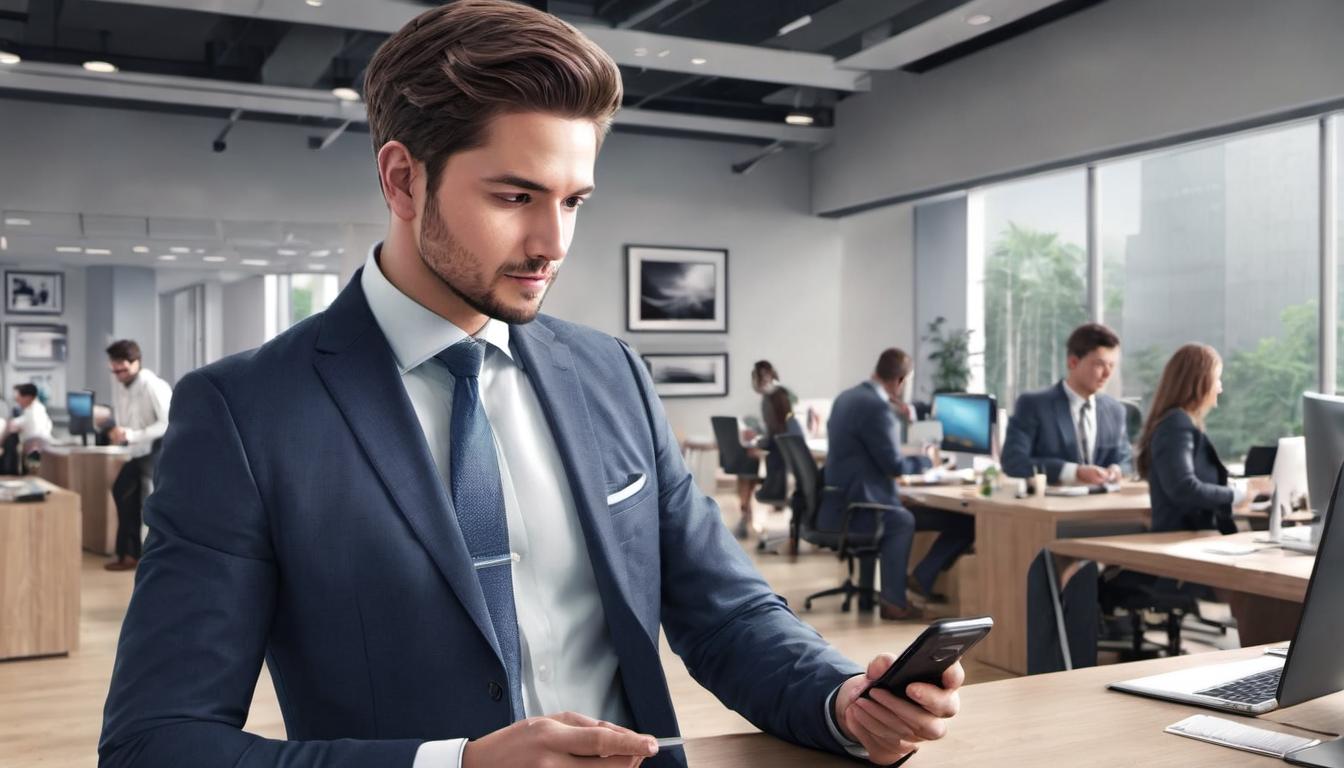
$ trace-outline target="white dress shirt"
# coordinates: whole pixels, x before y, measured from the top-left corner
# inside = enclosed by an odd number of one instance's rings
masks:
[[[6,426],[7,432],[17,432],[21,446],[34,439],[51,440],[53,425],[46,408],[40,400],[34,399],[32,403],[18,416],[11,418]]]
[[[567,474],[540,403],[524,368],[510,347],[510,327],[492,318],[475,336],[488,344],[479,380],[481,399],[495,438],[511,550],[519,557],[512,569],[514,597],[520,633],[523,705],[527,716],[573,711],[626,726],[632,723],[619,682],[617,657],[609,642],[604,612]],[[375,319],[391,346],[403,383],[445,486],[450,479],[450,424],[454,378],[434,355],[469,336],[466,332],[412,300],[389,282],[378,265],[379,246],[375,246],[366,262],[360,283]],[[427,742],[419,748],[412,768],[457,768],[466,739]],[[527,482],[514,484],[512,467],[527,473]]]
[[[1097,430],[1096,399],[1095,395],[1085,398],[1080,394],[1074,391],[1065,379],[1063,387],[1068,399],[1072,425],[1074,430],[1075,439],[1079,432],[1079,422],[1083,418],[1082,410],[1085,403],[1089,405],[1086,416],[1086,430],[1092,443],[1088,448],[1089,454],[1086,458],[1089,465],[1093,462],[1098,437]],[[1062,468],[1060,474],[1060,483],[1066,485],[1076,484],[1077,480],[1077,471],[1079,466],[1078,462],[1066,462]]]
[[[115,423],[124,430],[132,459],[147,456],[152,452],[154,441],[162,438],[167,430],[172,389],[169,384],[151,371],[143,367],[128,386],[114,381],[112,394]]]

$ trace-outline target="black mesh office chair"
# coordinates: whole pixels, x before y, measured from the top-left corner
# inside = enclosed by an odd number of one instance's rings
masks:
[[[759,462],[748,454],[746,448],[741,444],[738,418],[729,416],[711,416],[711,422],[718,449],[720,468],[727,474],[734,476],[756,474]]]
[[[778,435],[775,442],[795,480],[795,490],[791,502],[793,513],[799,521],[800,538],[817,546],[835,550],[838,558],[846,562],[847,576],[840,586],[809,595],[804,602],[804,610],[810,610],[813,599],[843,594],[842,611],[848,611],[853,597],[859,596],[860,609],[869,609],[876,604],[877,591],[854,584],[854,559],[876,558],[883,530],[882,512],[891,507],[879,504],[857,503],[847,505],[840,530],[826,530],[818,528],[818,514],[824,493],[839,493],[838,489],[823,488],[821,474],[804,439],[796,435]],[[873,517],[873,525],[861,533],[850,534],[850,526],[857,518]]]

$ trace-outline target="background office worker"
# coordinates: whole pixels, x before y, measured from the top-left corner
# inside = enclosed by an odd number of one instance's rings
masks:
[[[871,378],[841,393],[834,401],[827,424],[828,447],[824,486],[835,491],[824,493],[817,526],[824,530],[841,530],[847,505],[855,503],[874,503],[890,507],[882,512],[880,614],[885,619],[899,620],[917,617],[920,611],[910,605],[906,593],[908,585],[924,598],[932,595],[933,581],[972,544],[974,533],[972,517],[922,508],[910,510],[902,506],[895,479],[899,475],[920,473],[931,465],[926,456],[901,456],[900,429],[894,409],[913,370],[913,359],[901,349],[891,348],[881,352]],[[932,547],[907,581],[909,554],[916,529],[942,531]],[[872,586],[872,563],[861,562],[860,585]]]
[[[1066,378],[1053,387],[1020,395],[1009,421],[1001,459],[1006,474],[1022,478],[1031,477],[1036,468],[1043,470],[1051,484],[1098,484],[1119,481],[1130,468],[1132,451],[1127,431],[1124,408],[1120,403],[1102,392],[1120,360],[1120,340],[1113,331],[1101,324],[1089,323],[1074,329],[1066,343],[1068,372]]]
[[[396,768],[631,765],[678,729],[657,649],[660,627],[697,680],[763,730],[835,753],[865,747],[877,763],[890,764],[942,731],[957,707],[958,665],[936,686],[914,686],[918,706],[890,695],[856,701],[868,677],[801,622],[769,588],[721,522],[719,507],[695,488],[642,361],[627,347],[605,334],[537,314],[573,237],[577,209],[591,193],[599,142],[621,101],[619,69],[595,44],[552,16],[508,0],[465,0],[428,10],[386,41],[369,65],[365,93],[380,182],[389,210],[388,234],[329,308],[255,350],[191,372],[179,382],[154,493],[146,506],[150,532],[120,640],[100,745],[103,766],[391,766]],[[263,658],[274,679],[289,741],[264,740],[241,731]],[[668,749],[650,762],[684,766],[682,750]],[[875,676],[893,661],[885,654],[865,670]]]
[[[134,340],[118,340],[107,348],[110,370],[117,382],[112,391],[113,412],[116,423],[107,433],[110,444],[129,446],[130,460],[123,466],[113,484],[112,493],[118,513],[118,528],[115,547],[116,559],[106,564],[105,569],[114,571],[135,569],[141,553],[142,505],[150,487],[162,440],[167,430],[172,392],[171,386],[151,371],[142,367],[140,346]]]
[[[0,460],[0,474],[15,475],[23,472],[23,457],[32,451],[41,449],[52,438],[52,422],[45,406],[39,398],[38,388],[32,382],[14,386],[14,401],[19,412],[5,423],[3,456]]]
[[[1139,442],[1136,462],[1139,475],[1148,481],[1152,510],[1152,530],[1157,531],[1199,530],[1214,529],[1226,534],[1237,531],[1231,511],[1251,494],[1269,491],[1269,478],[1258,478],[1229,487],[1227,471],[1204,429],[1205,418],[1216,405],[1222,389],[1221,375],[1223,366],[1218,354],[1210,345],[1186,344],[1174,353],[1164,368]]]

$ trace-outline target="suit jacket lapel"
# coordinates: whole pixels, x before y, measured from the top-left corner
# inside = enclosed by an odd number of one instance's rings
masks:
[[[486,603],[449,496],[425,441],[422,430],[400,377],[396,361],[364,298],[360,270],[324,314],[316,348],[322,353],[315,359],[314,366],[364,452],[412,530],[498,656],[499,649]]]
[[[1077,462],[1080,455],[1075,424],[1072,415],[1069,397],[1064,389],[1064,383],[1060,382],[1056,387],[1055,408],[1056,419],[1067,454],[1070,462]]]

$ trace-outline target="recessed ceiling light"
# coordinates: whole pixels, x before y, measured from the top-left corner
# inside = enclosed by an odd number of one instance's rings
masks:
[[[19,55],[5,51],[0,51],[0,64],[5,65],[12,65],[20,63],[22,60]]]
[[[111,251],[107,249],[97,248],[85,248],[83,252],[87,255],[103,255],[101,256],[111,255]]]
[[[0,235],[0,251],[7,250],[8,248],[8,244],[7,237]]]
[[[361,97],[358,91],[350,87],[337,87],[332,89],[332,94],[340,100],[348,102],[355,102],[360,101]]]
[[[320,264],[309,264],[308,268],[313,271],[324,271],[327,269],[326,265]]]
[[[671,53],[670,49],[665,49],[657,52],[657,57],[661,58],[665,58]]]
[[[645,57],[648,53],[648,49],[643,47],[638,47],[634,49],[634,55],[638,57]]]
[[[343,255],[345,252],[345,248],[342,247],[337,249],[337,253]]]
[[[264,259],[241,259],[241,264],[248,266],[268,266],[270,262]]]
[[[812,115],[805,112],[795,111],[786,115],[785,122],[790,125],[801,126],[809,126],[814,124],[815,119]]]
[[[133,252],[139,254],[146,254],[150,252],[150,249],[146,246],[138,245],[140,246],[134,246],[132,249]]]
[[[982,26],[991,22],[993,17],[985,14],[976,14],[968,17],[965,20],[968,25],[975,26]]]
[[[306,4],[311,7],[322,7],[324,0],[305,0]]]
[[[182,247],[170,247],[170,252],[177,254],[187,254],[191,253],[191,249],[187,247]]]
[[[87,71],[106,74],[119,72],[118,67],[106,61],[94,60],[83,62],[83,68]]]
[[[812,21],[811,15],[805,15],[782,27],[778,31],[778,35],[783,36],[809,25]]]
[[[298,251],[291,249],[277,249],[277,255],[282,256],[294,256],[298,255]]]
[[[194,252],[198,255],[206,253],[205,249],[201,248],[197,248]]]
[[[694,57],[689,61],[694,65],[703,65],[707,63],[708,59],[701,57]]]
[[[217,263],[227,261],[226,257],[220,256],[205,256],[202,260],[206,262]]]
[[[83,253],[83,248],[76,246],[55,246],[55,251],[59,253]]]
[[[157,257],[159,261],[175,261],[179,258],[173,254],[163,254]]]
[[[31,220],[24,218],[14,217],[12,218],[6,218],[4,223],[8,226],[13,226],[18,227],[31,225]]]
[[[319,258],[324,258],[330,255],[331,251],[327,249],[323,249],[319,250],[314,250],[309,252],[309,256]]]

